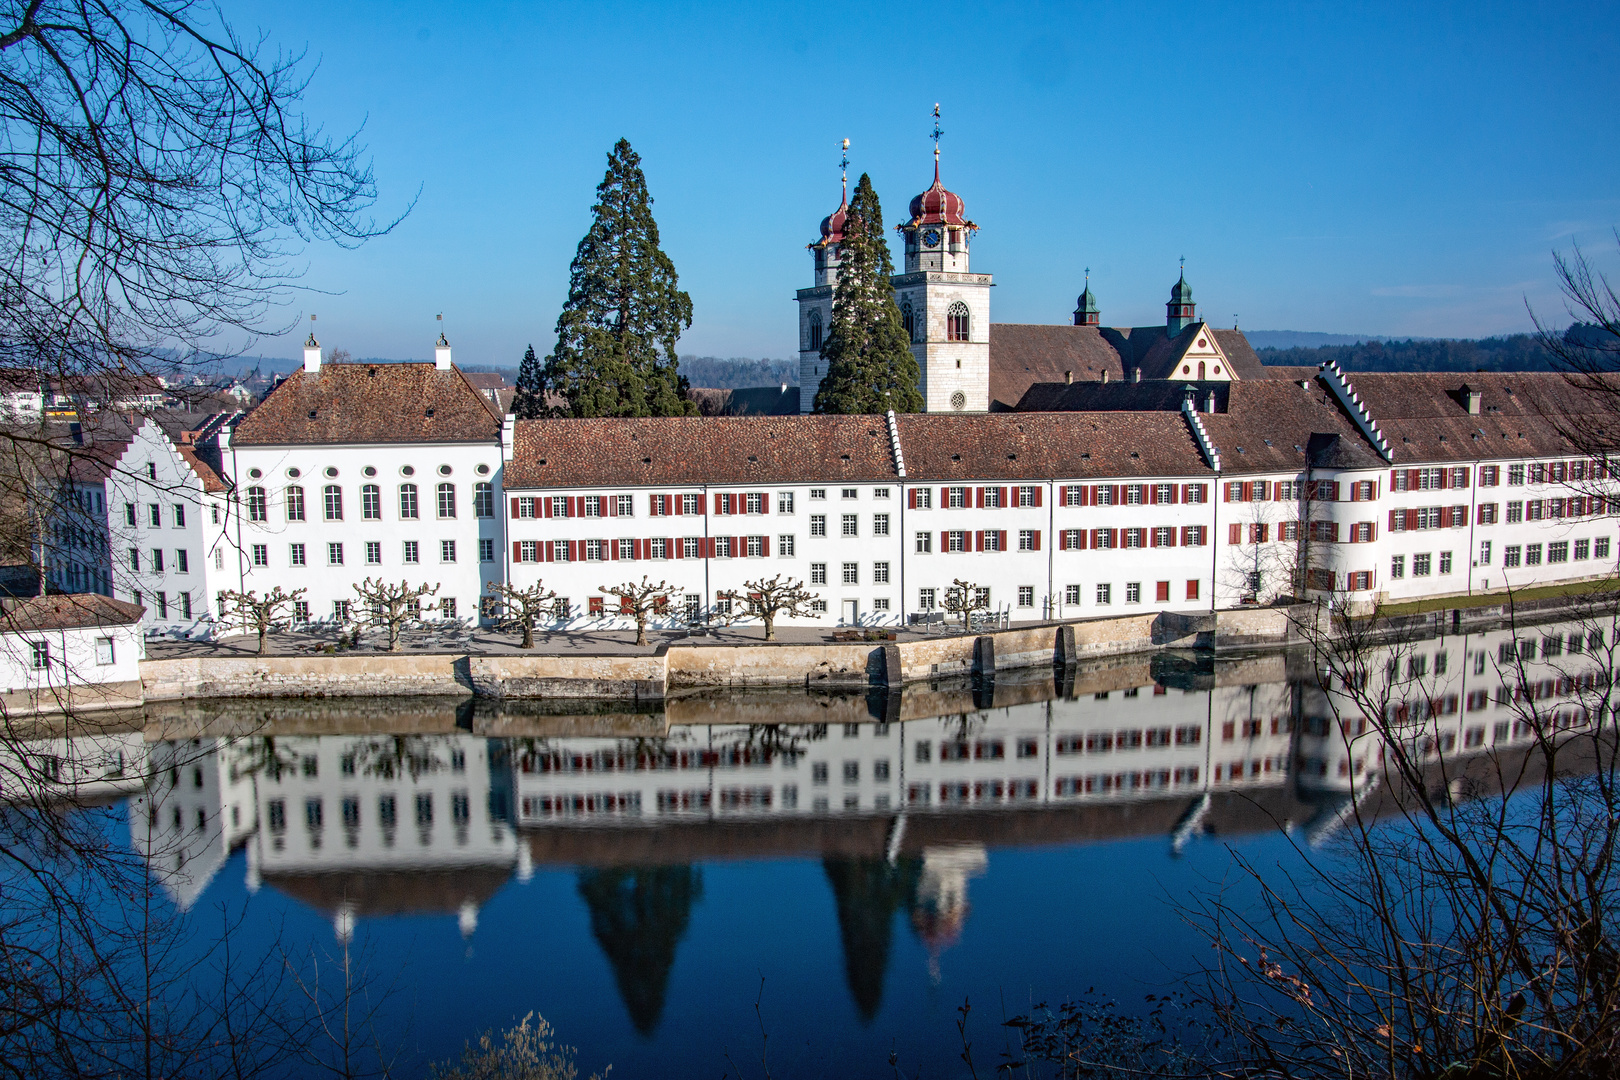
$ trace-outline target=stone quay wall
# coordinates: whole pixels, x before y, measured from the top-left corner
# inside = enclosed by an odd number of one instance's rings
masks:
[[[560,655],[374,654],[358,656],[191,657],[142,662],[142,699],[151,702],[204,698],[473,697],[498,700],[597,699],[655,703],[684,692],[728,688],[798,687],[840,689],[892,688],[931,679],[1070,664],[1082,660],[1147,653],[1164,648],[1258,647],[1289,644],[1293,636],[1286,612],[1237,612],[1205,616],[1143,614],[1004,630],[975,635],[945,635],[902,642],[664,646],[647,655]]]

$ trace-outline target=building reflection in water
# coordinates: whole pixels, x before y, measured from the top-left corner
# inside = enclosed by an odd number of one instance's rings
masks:
[[[751,695],[672,700],[661,715],[542,716],[413,705],[412,734],[345,734],[355,706],[291,704],[249,735],[148,743],[145,792],[129,801],[133,841],[151,852],[163,885],[182,907],[193,904],[234,848],[245,845],[250,888],[265,883],[326,913],[341,938],[365,917],[440,912],[472,937],[483,905],[512,879],[527,881],[537,866],[569,867],[634,1026],[645,1035],[657,1028],[678,947],[703,892],[702,862],[796,856],[821,858],[842,935],[847,983],[858,1015],[867,1022],[880,1010],[895,923],[903,918],[924,947],[936,978],[941,955],[967,932],[970,882],[988,872],[991,848],[1160,835],[1177,852],[1204,834],[1262,833],[1283,823],[1320,842],[1378,785],[1382,746],[1305,657],[1278,653],[1229,663],[1172,654],[976,686],[926,683],[892,696]],[[1533,737],[1511,708],[1524,689],[1503,676],[1502,663],[1526,657],[1528,693],[1562,701],[1576,724],[1581,687],[1609,678],[1587,626],[1571,623],[1436,638],[1374,656],[1366,677],[1389,688],[1391,719],[1411,729],[1416,751],[1434,757],[1514,749]]]

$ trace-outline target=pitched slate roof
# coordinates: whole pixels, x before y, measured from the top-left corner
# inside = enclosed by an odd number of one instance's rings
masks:
[[[309,444],[439,443],[497,441],[502,423],[495,407],[455,367],[441,372],[431,363],[324,364],[319,372],[294,371],[237,425],[232,440],[234,446]]]
[[[1200,415],[1215,447],[1220,453],[1225,474],[1302,471],[1310,462],[1311,452],[1333,454],[1340,467],[1381,467],[1382,461],[1335,399],[1319,381],[1311,381],[1302,386],[1299,382],[1278,380],[1239,381],[1229,386],[1225,410]]]
[[[908,478],[931,481],[1109,477],[1140,475],[1168,476],[1203,475],[1210,473],[1183,418],[1174,412],[1140,413],[909,414],[896,418]]]
[[[886,421],[882,416],[792,416],[559,419],[517,421],[513,459],[504,466],[503,485],[507,490],[544,487],[729,485],[894,480],[897,476]]]
[[[1607,425],[1620,428],[1620,418],[1603,396],[1576,389],[1559,373],[1541,372],[1480,373],[1379,373],[1351,372],[1346,375],[1389,440],[1394,462],[1454,461],[1577,454],[1576,448],[1562,432],[1581,424],[1599,436]],[[1466,386],[1481,392],[1481,414],[1469,415],[1462,389]]]
[[[144,607],[97,594],[64,594],[5,600],[0,616],[0,632],[34,632],[132,625],[138,622],[144,612]]]

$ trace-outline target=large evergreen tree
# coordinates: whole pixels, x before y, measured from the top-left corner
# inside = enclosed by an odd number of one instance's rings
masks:
[[[880,203],[867,174],[862,175],[850,204],[839,254],[838,278],[834,293],[832,320],[820,354],[828,365],[813,404],[819,413],[857,414],[919,412],[925,405],[918,387],[920,371],[902,324],[891,281],[893,266],[884,234]]]
[[[544,372],[531,344],[527,348],[520,365],[516,382],[516,392],[513,403],[513,411],[518,419],[536,419],[546,415]]]
[[[685,398],[686,382],[679,376],[676,341],[693,320],[690,296],[678,288],[676,271],[670,258],[662,251],[640,160],[626,139],[621,139],[609,154],[607,173],[598,188],[591,227],[579,244],[571,267],[570,288],[556,327],[557,342],[545,365],[545,387],[565,400],[561,415],[578,417],[696,415],[696,405]]]

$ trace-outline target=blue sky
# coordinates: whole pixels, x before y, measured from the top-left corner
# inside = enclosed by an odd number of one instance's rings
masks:
[[[317,311],[322,342],[364,356],[427,357],[441,310],[459,362],[515,365],[529,341],[545,353],[608,149],[622,134],[642,156],[663,238],[696,310],[682,353],[784,358],[795,346],[794,290],[811,282],[807,243],[838,198],[838,140],[851,139],[852,173],[870,172],[891,227],[931,178],[930,107],[944,110],[943,175],[979,226],[973,269],[995,273],[994,322],[1067,322],[1088,265],[1106,324],[1157,323],[1183,254],[1200,312],[1219,325],[1357,333],[1475,336],[1529,329],[1525,301],[1561,317],[1549,252],[1578,241],[1611,266],[1620,208],[1620,142],[1612,138],[1619,29],[1590,5],[1008,4],[1004,5],[386,4],[254,2],[227,5],[232,23],[320,61],[308,108],[334,130],[364,123],[387,214],[419,201],[394,232],[355,251],[310,250],[305,294],[284,316]],[[295,357],[302,329],[260,343],[265,355]]]

